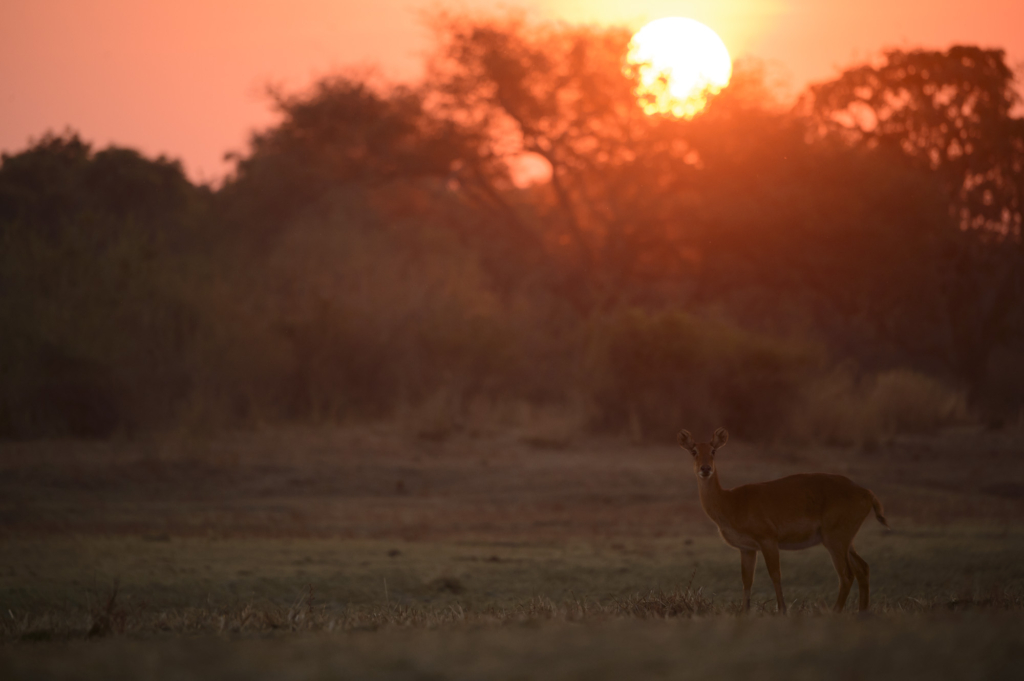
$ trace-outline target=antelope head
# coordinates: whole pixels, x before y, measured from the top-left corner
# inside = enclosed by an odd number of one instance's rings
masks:
[[[686,430],[679,431],[678,444],[684,449],[690,452],[694,460],[694,470],[699,479],[708,481],[715,473],[715,452],[727,443],[728,433],[725,428],[720,427],[715,431],[710,443],[695,443],[690,432]]]

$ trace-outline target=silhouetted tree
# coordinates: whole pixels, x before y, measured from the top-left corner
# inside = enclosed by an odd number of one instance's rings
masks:
[[[462,164],[458,177],[463,184],[502,204],[512,183],[507,169],[526,158],[549,167],[550,179],[529,191],[540,224],[518,224],[519,230],[536,230],[553,254],[560,257],[587,292],[582,295],[584,305],[608,306],[628,295],[624,285],[639,274],[661,279],[678,274],[679,266],[668,237],[678,228],[677,204],[697,163],[684,133],[684,123],[671,117],[645,115],[636,97],[637,73],[624,62],[630,35],[622,28],[539,26],[508,20],[477,23],[454,20],[444,26],[444,45],[431,73],[439,113],[472,131],[482,142]]]
[[[166,237],[181,229],[190,216],[200,210],[208,195],[206,188],[195,186],[186,178],[179,162],[160,157],[154,160],[147,159],[132,149],[112,147],[96,152],[74,132],[61,135],[48,134],[28,149],[16,154],[4,154],[0,168],[0,229],[18,224],[37,233],[54,236],[66,229],[96,230],[131,221],[138,227]]]
[[[382,95],[365,83],[345,78],[320,80],[311,93],[292,96],[274,94],[274,104],[282,116],[282,123],[252,136],[250,154],[237,158],[236,172],[219,194],[228,219],[253,236],[279,233],[296,215],[323,207],[332,197],[394,182],[424,179],[444,180],[451,172],[453,163],[464,155],[465,141],[453,124],[435,119],[424,110],[422,94],[402,86]]]
[[[201,238],[202,216],[210,192],[189,182],[178,163],[164,158],[147,159],[134,150],[112,147],[96,152],[74,133],[46,136],[23,152],[3,155],[0,171],[0,355],[0,436],[32,436],[50,434],[103,436],[120,427],[132,427],[166,418],[188,387],[186,361],[201,313],[184,301],[194,278],[190,256],[206,242]]]
[[[1024,245],[1021,226],[1024,215],[1024,120],[1011,115],[1019,100],[1011,70],[1006,66],[1003,52],[959,45],[947,51],[889,51],[882,66],[864,66],[846,71],[838,80],[813,87],[809,104],[822,133],[933,173],[943,182],[953,217],[951,233],[945,234],[941,283],[951,366],[969,387],[975,400],[983,394],[991,353],[1007,331],[1007,322],[1024,301]]]

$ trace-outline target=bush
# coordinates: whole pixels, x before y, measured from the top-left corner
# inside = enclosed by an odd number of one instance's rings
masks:
[[[428,401],[441,390],[457,405],[477,394],[516,393],[521,359],[516,329],[503,303],[492,292],[474,254],[429,223],[394,223],[365,205],[339,205],[329,216],[304,218],[289,225],[271,254],[238,267],[243,278],[253,269],[259,272],[247,294],[251,302],[262,306],[286,368],[276,398],[279,418],[315,419],[379,418],[393,415],[396,410]]]
[[[739,436],[766,437],[780,432],[811,370],[818,364],[818,354],[809,348],[758,335],[723,322],[707,321],[676,311],[652,312],[629,310],[612,315],[594,326],[591,376],[595,426],[606,429],[629,428],[636,439],[670,440],[681,427],[702,432],[727,423]]]
[[[907,432],[929,432],[946,425],[964,422],[967,418],[967,403],[965,394],[951,388],[934,378],[906,369],[897,369],[879,374],[872,382],[868,400],[877,416],[879,425],[884,433]]]
[[[898,369],[858,378],[852,367],[843,365],[809,382],[805,387],[798,408],[792,413],[788,435],[799,441],[841,445],[870,445],[899,433],[916,433],[933,431],[941,427],[965,422],[969,419],[965,395],[932,377],[906,369]]]

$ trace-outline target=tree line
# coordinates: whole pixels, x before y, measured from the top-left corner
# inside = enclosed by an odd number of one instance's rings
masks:
[[[879,65],[859,66],[807,90],[793,107],[778,103],[756,62],[737,63],[733,82],[692,119],[645,115],[635,96],[637,73],[624,62],[629,36],[625,30],[446,18],[424,82],[385,89],[353,77],[328,77],[303,94],[274,94],[281,122],[254,135],[221,188],[191,184],[177,162],[116,147],[97,150],[71,132],[46,135],[22,152],[3,155],[0,178],[0,437],[99,436],[186,424],[237,426],[263,422],[382,418],[442,398],[456,415],[479,403],[579,404],[589,427],[657,439],[682,423],[720,425],[752,438],[795,434],[828,394],[841,411],[899,382],[915,403],[963,393],[974,413],[995,421],[1016,415],[1024,402],[1022,193],[1024,189],[1024,121],[1014,113],[1020,97],[1002,51],[971,47],[887,52]],[[529,185],[516,175],[524,166],[542,171]],[[938,423],[937,416],[900,420],[907,427]]]

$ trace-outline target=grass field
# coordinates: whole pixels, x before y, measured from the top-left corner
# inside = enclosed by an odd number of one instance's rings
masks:
[[[612,440],[548,442],[511,431],[464,433],[443,441],[425,441],[396,429],[363,427],[116,442],[7,444],[0,447],[0,678],[164,678],[603,679],[660,678],[1020,678],[1024,662],[1024,438],[1018,433],[966,429],[937,436],[896,439],[872,450],[728,446],[718,464],[726,486],[807,470],[841,472],[871,488],[884,500],[893,533],[869,520],[858,537],[858,550],[871,565],[872,614],[829,613],[837,580],[823,548],[783,554],[783,582],[792,615],[777,617],[770,582],[759,564],[751,616],[740,616],[739,554],[722,543],[700,510],[689,462],[673,447],[640,447]]]

